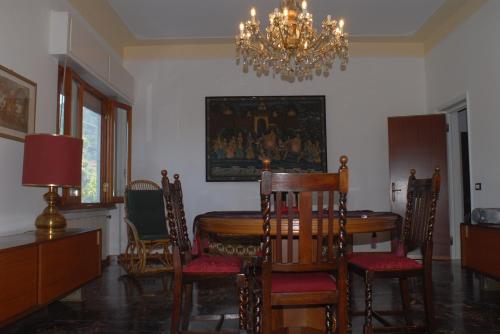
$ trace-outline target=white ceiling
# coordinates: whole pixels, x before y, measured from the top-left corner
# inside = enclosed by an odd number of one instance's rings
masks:
[[[250,7],[255,6],[258,16],[262,23],[267,25],[267,15],[275,7],[279,7],[279,0],[107,0],[126,25],[132,34],[139,39],[189,39],[212,38],[232,38],[236,35],[239,22],[248,18]],[[314,22],[316,29],[326,15],[331,14],[334,18],[342,17],[346,19],[346,31],[353,36],[370,36],[383,37],[406,36],[414,34],[436,10],[443,4],[445,0],[308,0],[308,9],[313,14]]]

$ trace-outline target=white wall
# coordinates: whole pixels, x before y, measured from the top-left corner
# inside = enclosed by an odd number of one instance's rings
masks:
[[[349,209],[389,210],[388,173],[387,116],[421,114],[425,112],[425,83],[423,59],[411,58],[351,58],[347,71],[343,72],[337,69],[329,78],[316,77],[313,81],[290,83],[266,77],[257,78],[253,72],[245,74],[233,59],[172,60],[165,59],[125,59],[125,66],[134,75],[136,84],[136,101],[133,114],[132,178],[147,178],[160,182],[160,169],[167,168],[170,174],[180,172],[188,223],[198,214],[213,210],[256,210],[260,208],[257,183],[225,183],[205,181],[205,96],[293,95],[326,95],[328,167],[331,171],[337,170],[339,155],[346,154],[349,158],[350,178]]]
[[[11,69],[37,83],[37,99],[35,132],[44,133],[54,133],[56,129],[56,122],[58,67],[57,59],[48,54],[49,42],[49,16],[51,10],[62,10],[69,11],[76,15],[73,10],[65,0],[0,0],[0,64]],[[34,229],[34,220],[46,205],[42,197],[48,189],[35,187],[23,187],[21,184],[23,156],[23,143],[0,137],[0,234],[9,234],[20,231]],[[119,242],[118,237],[118,210],[113,210],[107,237],[109,250],[103,248],[103,254],[117,254]]]
[[[498,37],[500,33],[500,1],[490,0],[437,46],[429,52],[425,59],[427,99],[427,108],[429,112],[433,112],[458,97],[467,94],[468,99],[471,175],[471,183],[482,182],[482,191],[472,191],[472,207],[500,207],[500,173],[498,172],[500,164],[500,94],[500,41]]]
[[[35,132],[54,132],[56,126],[57,60],[48,55],[48,47],[49,13],[51,8],[57,5],[56,1],[44,0],[33,1],[25,0],[2,0],[0,4],[0,56],[0,64],[11,69],[37,83],[37,99]],[[25,230],[34,227],[34,220],[37,213],[41,212],[45,204],[42,197],[45,190],[41,188],[23,187],[21,181],[23,154],[23,143],[0,138],[0,233],[4,234],[12,231]]]

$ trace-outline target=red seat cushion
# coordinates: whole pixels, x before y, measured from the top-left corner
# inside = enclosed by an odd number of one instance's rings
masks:
[[[194,259],[183,267],[183,272],[188,273],[229,273],[227,274],[235,273],[239,273],[241,269],[242,262],[241,258],[236,256],[210,255],[202,255]]]
[[[316,273],[272,273],[272,293],[289,292],[307,292],[330,291],[336,291],[336,283],[334,278],[330,274],[321,272]]]
[[[366,270],[375,271],[407,270],[411,270],[420,269],[423,267],[420,263],[412,259],[403,256],[399,256],[395,254],[389,253],[353,253],[348,262]]]
[[[288,213],[288,207],[284,206],[281,209],[281,213],[285,215],[289,214]],[[292,211],[294,214],[298,214],[299,210],[298,212],[298,207],[292,207]]]

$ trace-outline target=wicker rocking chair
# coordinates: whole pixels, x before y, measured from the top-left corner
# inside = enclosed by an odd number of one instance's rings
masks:
[[[167,227],[164,202],[162,189],[156,183],[146,180],[137,180],[130,183],[127,187],[125,193],[125,210],[126,214],[125,221],[127,227],[128,243],[125,252],[121,257],[120,262],[128,274],[142,274],[172,271],[172,256],[169,248],[170,244],[169,233]]]

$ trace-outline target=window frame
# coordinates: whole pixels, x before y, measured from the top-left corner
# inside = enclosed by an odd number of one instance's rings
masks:
[[[128,133],[127,142],[127,148],[128,152],[127,161],[127,176],[126,183],[128,184],[131,179],[131,152],[132,106],[118,101],[104,94],[84,80],[73,70],[69,67],[64,68],[59,65],[58,79],[57,102],[57,118],[56,129],[58,134],[63,125],[63,134],[71,136],[73,92],[72,85],[73,81],[78,82],[77,97],[77,132],[76,137],[82,138],[83,126],[83,96],[85,91],[88,93],[101,100],[101,135],[100,142],[101,146],[100,183],[100,202],[96,203],[81,203],[81,189],[78,193],[78,196],[71,195],[70,189],[63,188],[60,200],[59,207],[63,209],[77,209],[111,207],[115,204],[124,202],[123,196],[113,196],[113,186],[114,154],[114,132],[117,108],[121,108],[127,110],[127,129]],[[60,99],[61,93],[64,97],[64,124],[61,124],[60,117]],[[62,86],[64,78],[64,88]]]
[[[106,167],[106,178],[108,182],[106,186],[108,190],[104,193],[106,197],[105,201],[109,203],[123,203],[124,200],[123,196],[113,196],[114,178],[115,135],[115,127],[117,109],[120,108],[126,110],[127,114],[127,150],[128,154],[127,161],[127,177],[126,184],[130,183],[131,179],[131,135],[132,127],[131,123],[132,111],[132,107],[126,104],[114,100],[108,99],[106,107],[107,112],[107,116],[110,120],[106,123],[107,127],[106,131],[108,135],[107,147],[106,148],[107,155],[106,159],[111,162]]]

